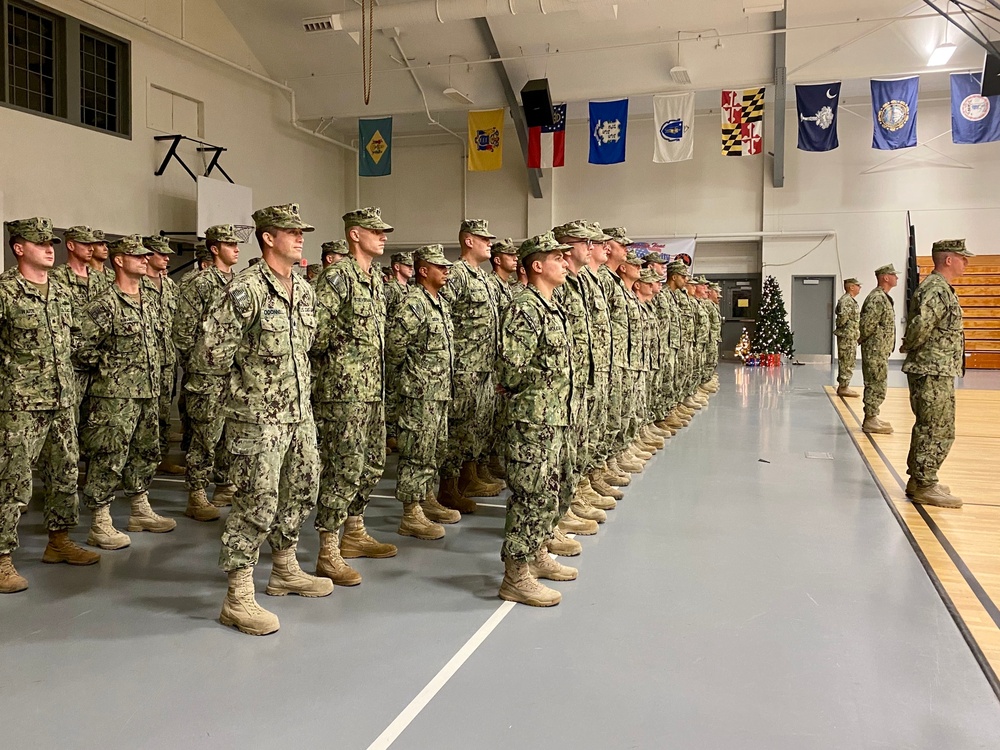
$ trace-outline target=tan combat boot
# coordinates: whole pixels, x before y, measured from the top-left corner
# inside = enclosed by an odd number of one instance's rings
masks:
[[[477,475],[475,462],[470,461],[463,464],[460,475],[458,479],[458,487],[462,494],[467,497],[493,497],[498,496],[502,489],[502,486],[498,484],[488,484],[482,481]]]
[[[463,494],[458,488],[458,478],[451,478],[449,479],[441,479],[438,494],[438,501],[443,507],[458,511],[463,514],[471,514],[476,512],[477,507],[475,501]]]
[[[234,484],[217,484],[211,502],[215,507],[222,507],[231,506],[236,489]]]
[[[367,558],[380,559],[394,557],[397,553],[397,547],[391,544],[378,542],[367,533],[362,516],[349,516],[346,522],[344,534],[341,543],[341,554],[344,559]]]
[[[598,470],[594,470],[589,477],[589,484],[595,495],[590,497],[591,504],[603,510],[613,509],[616,505],[616,501],[624,498],[624,493],[615,487],[610,485],[603,480],[602,473]],[[615,503],[609,507],[602,507],[610,502]],[[594,496],[600,499],[600,504],[596,501]]]
[[[571,512],[577,517],[586,521],[593,521],[599,524],[606,522],[607,516],[605,512],[592,506],[583,494],[579,490],[571,502]]]
[[[219,618],[222,625],[234,627],[242,632],[252,635],[266,635],[277,631],[280,626],[277,616],[263,608],[256,603],[252,567],[245,567],[228,573],[228,588]]]
[[[662,450],[665,446],[665,442],[663,438],[655,434],[651,429],[651,425],[646,425],[640,434],[641,436],[641,442],[651,447],[655,450]]]
[[[422,540],[435,540],[443,538],[445,534],[444,528],[439,524],[431,522],[424,514],[420,503],[415,502],[404,504],[403,515],[397,532],[399,535],[412,537]]]
[[[544,579],[556,581],[569,581],[576,580],[578,576],[578,570],[572,567],[561,565],[549,555],[547,548],[544,544],[536,553],[534,557],[529,563],[529,572],[535,579]]]
[[[624,451],[617,457],[616,462],[617,467],[631,474],[637,474],[642,472],[644,468],[643,463],[634,458],[627,450]]]
[[[875,420],[882,428],[888,428],[890,435],[893,431],[893,428],[891,424],[886,421],[880,419],[880,417],[876,417]]]
[[[126,530],[133,532],[148,531],[155,533],[163,533],[173,531],[176,527],[176,521],[160,516],[150,508],[148,493],[144,492],[130,498],[131,510]]]
[[[582,545],[574,539],[570,539],[557,527],[554,532],[554,536],[547,544],[547,548],[550,553],[565,557],[579,556],[582,552]]]
[[[186,467],[180,465],[168,460],[164,460],[157,466],[157,473],[173,475],[182,475],[186,474]]]
[[[650,452],[644,450],[636,439],[626,450],[631,457],[643,463],[647,462],[652,458],[653,454]]]
[[[494,454],[489,457],[488,467],[491,475],[499,479],[506,479],[506,470],[498,455]]]
[[[349,587],[358,585],[363,581],[360,573],[343,560],[340,550],[339,531],[320,531],[320,538],[321,545],[316,566],[316,575],[330,579],[336,585]]]
[[[432,491],[428,491],[423,502],[421,504],[424,514],[430,521],[443,524],[453,524],[458,522],[461,518],[461,513],[457,510],[446,508],[439,503],[435,495]]]
[[[851,398],[855,398],[860,396],[860,394],[852,389],[848,386],[839,386],[836,393],[837,397]]]
[[[631,477],[629,473],[621,468],[618,463],[616,458],[610,458],[606,464],[607,468],[603,473],[602,477],[607,484],[614,487],[621,487],[628,486],[631,482]]]
[[[914,478],[910,477],[907,482],[905,491],[906,497],[912,497],[913,493],[916,492],[919,486]],[[950,494],[951,490],[949,486],[941,483],[937,483],[937,487],[944,492]]]
[[[891,426],[879,421],[877,417],[866,417],[863,422],[862,427],[862,432],[869,434],[892,434],[893,430]]]
[[[952,495],[941,484],[935,484],[927,488],[915,487],[913,492],[909,495],[913,503],[929,505],[945,508],[961,508],[963,504],[962,498]]]
[[[598,524],[594,521],[581,518],[574,513],[572,509],[562,517],[558,523],[558,528],[567,534],[572,533],[585,536],[595,535],[598,531]]]
[[[189,490],[187,505],[184,515],[197,521],[207,522],[219,519],[221,515],[219,509],[212,504],[208,502],[205,490],[203,489]]]
[[[28,589],[28,581],[16,571],[10,554],[2,554],[0,557],[0,593],[15,593]]]
[[[479,463],[475,464],[475,471],[478,479],[486,485],[496,485],[500,486],[501,490],[506,487],[505,482],[492,473],[488,459],[481,458]]]
[[[687,409],[693,413],[701,409],[702,405],[692,396],[687,396],[682,403]]]
[[[301,570],[296,555],[296,547],[284,550],[272,550],[272,571],[264,593],[274,596],[284,596],[288,594],[294,594],[304,597],[325,597],[332,593],[335,585],[326,577],[319,577],[310,575]]]
[[[125,548],[130,545],[130,537],[114,527],[109,506],[105,505],[97,507],[93,512],[91,526],[87,540],[88,545],[108,550],[115,550]]]
[[[99,554],[85,549],[69,539],[68,530],[48,531],[48,543],[43,553],[42,563],[66,563],[72,565],[82,566],[91,565],[99,562],[100,558]]]
[[[505,574],[498,593],[500,598],[509,601],[526,604],[530,606],[545,607],[557,605],[561,600],[561,593],[539,583],[531,574],[527,562],[518,562],[507,560],[505,564]]]

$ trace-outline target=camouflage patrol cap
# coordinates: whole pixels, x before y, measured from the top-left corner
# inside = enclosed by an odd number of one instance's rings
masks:
[[[572,248],[568,245],[559,243],[551,232],[547,232],[532,237],[522,242],[518,249],[518,258],[520,262],[524,263],[527,259],[536,254],[543,253],[548,253],[556,251],[563,252]]]
[[[136,256],[143,256],[152,254],[153,251],[143,245],[143,236],[136,234],[134,235],[126,235],[108,245],[109,253],[113,255],[122,254]]]
[[[206,261],[213,260],[213,255],[212,253],[205,244],[199,244],[195,246],[194,254],[197,261]]]
[[[73,241],[82,244],[97,244],[103,241],[96,236],[94,230],[87,226],[83,225],[77,225],[68,228],[64,233],[64,240],[69,241]]]
[[[388,233],[393,231],[393,227],[381,219],[381,209],[377,207],[365,207],[347,213],[342,216],[345,226],[345,230],[355,226],[361,227],[374,231],[383,231]]]
[[[414,257],[412,252],[402,252],[400,253],[395,253],[391,255],[390,260],[392,265],[398,264],[408,266],[414,266]]]
[[[628,252],[624,261],[627,264],[635,266],[643,266],[643,260],[637,256],[634,251],[628,251]]]
[[[460,229],[460,233],[468,233],[480,237],[488,239],[496,239],[496,235],[489,232],[488,225],[488,221],[484,219],[465,219],[462,223]]]
[[[880,267],[875,270],[876,277],[883,275],[894,275],[898,276],[898,272],[893,268],[895,267],[891,263]]]
[[[658,252],[651,252],[644,257],[644,262],[648,264],[652,263],[665,264],[669,262],[669,258],[665,256]]]
[[[966,248],[966,241],[963,239],[957,239],[953,240],[943,240],[935,241],[932,246],[932,253],[944,253],[948,252],[953,253],[967,257],[974,257],[974,254]]]
[[[51,219],[44,217],[32,217],[32,218],[3,222],[11,238],[20,237],[29,242],[40,244],[50,243],[59,245],[62,241],[54,235]]]
[[[605,230],[603,230],[606,235],[624,247],[635,243],[627,235],[624,227],[612,227]]]
[[[506,238],[493,243],[491,249],[491,255],[497,255],[501,254],[510,255],[518,255],[518,250],[517,246],[514,242],[513,238]]]
[[[583,222],[593,231],[595,235],[594,240],[598,242],[605,242],[613,238],[602,229],[600,223],[596,222]]]
[[[710,282],[708,285],[709,289],[716,292],[721,292],[722,288],[721,285],[716,282]]]
[[[346,240],[340,239],[341,240],[330,241],[322,243],[321,247],[323,254],[334,253],[344,255],[348,255],[348,248]]]
[[[641,272],[638,281],[645,283],[657,283],[663,281],[657,273],[649,268],[644,268]]]
[[[309,264],[307,267],[307,274],[318,275],[322,270],[322,264]]]
[[[577,220],[552,228],[553,236],[558,239],[566,237],[566,238],[579,239],[590,241],[596,241],[599,235],[582,220]]]
[[[852,277],[844,280],[844,285],[856,285],[861,286],[861,282],[857,279]]]
[[[667,272],[668,276],[675,275],[681,275],[686,277],[690,275],[689,267],[681,260],[673,260],[667,266]]]
[[[104,231],[99,229],[94,229],[93,234],[96,239],[98,243],[107,243],[107,239]]]
[[[432,244],[419,247],[413,252],[413,256],[418,260],[424,263],[442,267],[449,267],[454,264],[445,257],[444,248],[441,244]]]
[[[297,229],[306,232],[314,231],[315,227],[309,225],[302,221],[299,215],[299,205],[295,203],[265,207],[254,212],[252,216],[256,229],[260,230],[270,227],[291,230]]]
[[[176,253],[170,246],[168,242],[162,237],[158,235],[152,235],[154,236],[143,237],[142,240],[144,246],[155,253],[167,255]]]
[[[703,275],[694,278],[694,283],[698,285],[708,285],[708,279]]]
[[[208,228],[205,233],[206,244],[212,242],[216,243],[237,244],[242,242],[236,233],[234,225],[230,224],[224,224],[220,225],[215,225]]]

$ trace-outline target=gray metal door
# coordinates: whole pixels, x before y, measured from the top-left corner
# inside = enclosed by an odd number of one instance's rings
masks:
[[[791,325],[794,335],[795,358],[803,362],[830,362],[833,349],[834,288],[835,276],[792,276]]]

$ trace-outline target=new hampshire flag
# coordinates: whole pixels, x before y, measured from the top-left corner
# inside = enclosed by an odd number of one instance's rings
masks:
[[[952,141],[956,144],[973,144],[1000,141],[1000,97],[985,97],[981,95],[982,73],[951,74]]]
[[[590,142],[589,163],[606,165],[624,162],[626,154],[626,140],[628,113],[628,99],[607,102],[589,102],[590,122]]]
[[[373,119],[359,119],[359,176],[368,177],[386,176],[391,174],[391,157],[392,117]]]
[[[919,77],[915,77],[893,80],[871,80],[872,105],[874,126],[872,147],[881,150],[893,150],[917,146],[917,108],[919,84]]]

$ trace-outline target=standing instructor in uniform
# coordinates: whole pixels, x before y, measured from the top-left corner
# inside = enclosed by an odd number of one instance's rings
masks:
[[[895,345],[895,322],[892,298],[888,294],[898,284],[898,274],[890,263],[875,270],[878,285],[867,296],[860,312],[860,339],[862,354],[862,366],[865,386],[863,401],[865,415],[862,428],[865,433],[890,434],[894,431],[890,423],[878,419],[880,407],[886,397],[888,359]]]
[[[836,307],[836,325],[834,332],[837,340],[838,360],[838,386],[837,395],[841,397],[859,397],[858,393],[850,388],[850,382],[853,376],[860,333],[859,328],[859,310],[856,298],[860,290],[860,282],[855,278],[849,278],[844,281],[845,292],[838,301]]]

